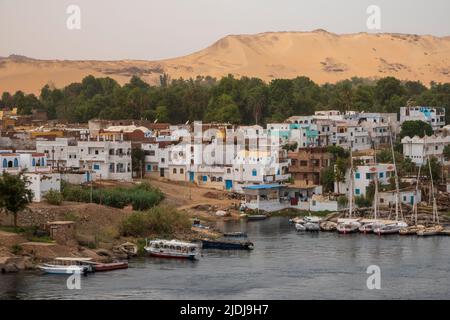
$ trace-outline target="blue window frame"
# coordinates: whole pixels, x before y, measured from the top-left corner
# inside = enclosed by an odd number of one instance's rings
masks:
[[[93,167],[94,170],[100,170],[100,165],[98,164],[94,164]]]
[[[207,182],[207,177],[205,174],[203,177],[202,175],[202,180],[203,182]]]
[[[16,157],[14,160],[14,167],[18,167],[19,166],[18,161],[18,160]]]
[[[258,170],[254,169],[252,171],[252,176],[257,176],[257,171]]]
[[[371,174],[370,173],[366,173],[366,179],[369,180],[371,179]]]
[[[359,194],[361,193],[359,188],[356,188],[355,190],[355,194],[357,195],[361,195]]]
[[[147,171],[151,171],[152,170],[152,166],[151,165],[147,165]]]
[[[36,162],[34,158],[32,160],[32,166],[36,166]]]
[[[355,179],[360,179],[360,173],[358,172],[356,173],[355,174]]]
[[[3,159],[3,168],[7,168],[7,160],[5,159]]]
[[[380,172],[379,174],[379,178],[384,178],[384,172]]]

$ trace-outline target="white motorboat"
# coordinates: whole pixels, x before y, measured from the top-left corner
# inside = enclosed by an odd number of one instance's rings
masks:
[[[151,256],[163,258],[171,258],[186,259],[195,260],[199,253],[199,247],[197,244],[175,240],[153,240],[151,241],[147,241],[146,245],[144,248]]]
[[[370,221],[372,222],[368,222],[362,223],[361,227],[359,227],[359,231],[362,233],[372,233],[374,230],[375,229],[383,227],[385,224],[380,221]]]
[[[300,223],[296,223],[295,225],[295,229],[298,231],[306,231],[306,228],[304,224]]]
[[[39,269],[47,273],[52,274],[75,274],[73,273],[84,274],[94,271],[92,260],[92,258],[81,258],[63,257],[56,258],[50,263],[44,263],[38,266]]]

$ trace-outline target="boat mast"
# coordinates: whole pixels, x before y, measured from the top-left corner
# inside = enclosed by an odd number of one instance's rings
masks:
[[[439,224],[439,217],[437,211],[436,197],[435,196],[433,179],[429,155],[427,155],[427,159],[429,170],[430,178],[431,182],[431,186],[430,195],[432,196],[432,200],[433,210],[432,208],[433,214],[432,220],[434,224],[435,223]]]
[[[391,150],[393,161],[395,178],[396,194],[395,203],[396,221],[398,221],[398,216],[399,210],[400,208],[400,214],[403,220],[403,215],[402,208],[400,200],[399,187],[398,174],[396,165],[394,147],[393,148],[392,133],[391,127],[390,116],[388,121],[389,125],[389,136],[390,140]]]
[[[415,195],[413,206],[413,218],[416,226],[417,226],[418,218],[418,201],[417,203],[418,195],[418,190],[420,178],[421,168],[422,168],[422,164],[419,166],[417,178],[416,182]]]
[[[352,216],[353,206],[353,191],[354,193],[353,186],[353,165],[352,146],[350,142],[350,172],[349,191],[349,218],[353,217]]]

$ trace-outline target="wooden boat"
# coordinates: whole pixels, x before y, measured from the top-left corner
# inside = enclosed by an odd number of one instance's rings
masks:
[[[128,262],[114,262],[110,263],[98,263],[94,264],[94,271],[97,272],[114,271],[112,270],[127,269],[128,267]]]
[[[254,245],[252,242],[248,241],[243,242],[225,241],[208,240],[204,239],[205,240],[201,240],[203,249],[210,249],[231,250],[252,250],[254,249]]]
[[[51,263],[44,263],[38,266],[39,269],[47,273],[52,274],[71,274],[75,273],[80,274],[86,274],[94,271],[93,267],[91,263],[92,258],[83,258],[63,257],[59,257],[54,259]]]
[[[420,236],[431,236],[440,235],[440,234],[444,229],[444,227],[440,225],[436,225],[431,227],[425,228],[421,230],[417,231],[417,235]]]
[[[267,216],[265,215],[247,215],[246,217],[248,221],[252,221],[263,220],[267,218]]]
[[[314,223],[320,223],[322,220],[322,218],[315,216],[307,216],[303,217],[303,219],[305,223],[309,222]]]
[[[169,258],[188,259],[193,260],[197,257],[199,252],[197,244],[179,241],[177,240],[153,240],[151,241],[146,241],[145,251],[149,253],[149,255],[156,257],[165,258]]]
[[[133,257],[137,255],[138,253],[138,248],[136,244],[130,242],[126,242],[113,248],[113,252],[122,254],[126,254],[129,257]]]
[[[302,217],[296,217],[289,219],[289,223],[292,224],[296,225],[294,224],[298,223],[304,223],[304,221]]]
[[[336,228],[339,234],[347,234],[354,233],[358,232],[360,227],[361,227],[361,223],[357,221],[345,221],[347,222],[342,222],[338,223]]]
[[[425,229],[425,226],[421,225],[414,225],[416,226],[411,226],[400,229],[399,232],[400,235],[417,235],[418,231]]]
[[[227,232],[229,233],[224,233],[223,236],[226,237],[247,237],[247,234],[244,232]]]
[[[337,223],[330,221],[324,221],[319,224],[321,232],[322,231],[335,231],[337,227]]]

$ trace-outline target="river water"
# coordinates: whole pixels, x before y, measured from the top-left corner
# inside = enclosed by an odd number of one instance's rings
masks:
[[[218,226],[225,231],[246,231],[255,245],[254,251],[203,251],[203,256],[196,262],[154,258],[139,258],[131,260],[129,269],[89,275],[81,278],[81,290],[67,290],[66,276],[42,275],[38,272],[24,272],[16,274],[0,275],[0,299],[450,299],[450,237],[437,237],[423,238],[394,235],[382,237],[362,234],[344,235],[333,233],[299,233],[289,224],[287,218],[275,217],[264,221],[225,223]],[[366,282],[369,276],[366,272],[370,265],[379,265],[381,273],[381,289],[368,289]]]

